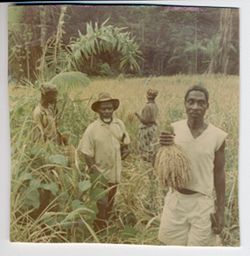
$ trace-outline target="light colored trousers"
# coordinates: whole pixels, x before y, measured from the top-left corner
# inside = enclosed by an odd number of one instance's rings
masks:
[[[199,246],[212,246],[216,245],[216,236],[213,232],[211,227],[211,223],[210,214],[215,212],[214,202],[213,198],[209,198],[209,197],[199,193],[188,195],[182,194],[176,191],[170,191],[166,196],[163,210],[161,220],[158,237],[160,241],[167,245]]]

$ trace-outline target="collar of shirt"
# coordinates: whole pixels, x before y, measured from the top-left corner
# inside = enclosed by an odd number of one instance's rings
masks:
[[[112,121],[108,124],[102,121],[100,117],[97,119],[101,126],[108,126],[112,124],[119,124],[118,120],[116,119],[118,118],[113,117]]]

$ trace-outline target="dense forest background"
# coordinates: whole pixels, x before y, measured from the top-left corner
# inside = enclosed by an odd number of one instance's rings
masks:
[[[209,8],[144,5],[137,6],[129,5],[125,6],[115,5],[108,6],[102,5],[91,6],[79,5],[69,5],[65,6],[57,5],[30,6],[10,6],[9,11],[9,67],[10,79],[14,79],[18,82],[41,80],[46,80],[63,71],[80,71],[90,76],[115,76],[121,74],[127,74],[139,76],[214,73],[239,74],[239,9],[225,8]],[[121,49],[117,42],[120,42],[123,48]],[[71,59],[74,55],[74,65]],[[106,44],[101,44],[102,40]]]

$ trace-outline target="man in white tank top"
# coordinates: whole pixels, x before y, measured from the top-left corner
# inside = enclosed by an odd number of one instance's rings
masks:
[[[181,146],[189,158],[191,163],[191,180],[184,189],[171,190],[166,196],[164,207],[162,214],[158,238],[165,244],[170,245],[209,246],[215,245],[216,235],[221,233],[224,225],[225,185],[225,177],[224,166],[225,160],[224,153],[226,133],[213,125],[205,122],[204,117],[209,105],[209,96],[206,88],[197,85],[190,88],[186,93],[184,102],[187,116],[187,119],[173,123],[174,135],[161,134],[160,139],[160,144],[165,145],[169,145],[175,142],[176,144]]]

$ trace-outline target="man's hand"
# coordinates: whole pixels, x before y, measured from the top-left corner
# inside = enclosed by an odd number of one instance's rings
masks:
[[[210,215],[212,224],[212,229],[215,234],[220,234],[222,232],[224,225],[224,214],[221,214],[217,212],[215,213],[214,213]]]
[[[174,143],[174,139],[175,135],[173,134],[171,134],[167,132],[161,132],[159,140],[160,145],[165,146],[173,145]]]
[[[92,173],[100,173],[100,169],[96,164],[92,164],[94,165],[91,165],[90,169]]]
[[[140,120],[141,120],[140,116],[138,112],[135,112],[134,115]]]
[[[121,159],[124,160],[130,153],[130,149],[129,151],[128,145],[121,145]]]

